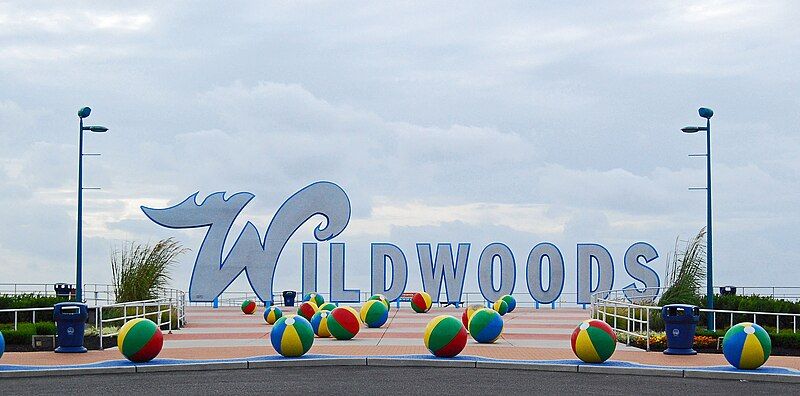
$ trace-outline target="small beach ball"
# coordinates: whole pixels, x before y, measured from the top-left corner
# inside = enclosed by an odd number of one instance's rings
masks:
[[[430,295],[423,291],[414,294],[411,299],[411,306],[414,311],[418,313],[426,313],[431,309],[432,305],[432,300]]]
[[[513,312],[516,307],[517,302],[515,298],[511,295],[506,294],[508,295],[503,295],[500,299],[506,302],[508,306],[507,314]]]
[[[613,330],[608,324],[601,320],[593,319],[583,320],[574,330],[571,337],[571,347],[576,356],[581,360],[587,363],[600,363],[604,362],[612,356],[616,347],[617,337]]]
[[[334,303],[328,302],[318,306],[318,309],[321,310],[326,310],[331,311],[337,307]]]
[[[771,353],[771,340],[769,335],[763,327],[754,323],[746,322],[742,322],[730,328],[724,336],[723,343],[723,353],[726,359],[730,364],[738,369],[752,370],[760,367],[767,361]]]
[[[273,325],[277,320],[283,316],[283,314],[281,310],[273,306],[271,306],[266,309],[264,313],[264,319],[268,324]]]
[[[361,324],[358,315],[352,307],[336,307],[327,318],[327,326],[331,335],[338,340],[348,340],[354,337],[359,332]]]
[[[374,294],[376,295],[372,295],[368,300],[377,300],[383,302],[386,306],[388,311],[390,308],[390,303],[387,299],[383,294]]]
[[[256,302],[248,299],[243,301],[241,308],[242,312],[249,315],[254,313],[256,309]]]
[[[479,310],[485,307],[484,306],[479,304],[474,304],[467,306],[462,314],[461,320],[465,328],[468,329],[469,327],[469,320],[474,313],[478,310]]]
[[[487,308],[483,308],[476,311],[469,320],[469,333],[478,343],[493,343],[501,336],[504,324],[501,315],[492,309]]]
[[[153,321],[143,318],[138,318],[127,322],[119,330],[117,341],[118,350],[129,360],[136,363],[142,363],[150,361],[158,355],[162,349],[163,343],[163,335],[161,331]]]
[[[310,301],[314,303],[319,307],[325,303],[323,296],[315,292],[313,292],[305,295],[303,299],[304,302]]]
[[[301,316],[295,315],[289,315],[281,318],[276,322],[270,333],[270,340],[273,347],[277,352],[285,357],[298,357],[304,355],[311,347],[313,343],[314,335],[311,324],[306,319]]]
[[[330,337],[331,335],[327,325],[327,317],[330,315],[330,311],[326,310],[321,310],[315,313],[310,322],[314,333],[319,337],[324,338]]]
[[[377,328],[385,324],[388,318],[388,310],[385,304],[379,300],[367,300],[361,308],[360,313],[360,317],[361,321],[371,328]]]
[[[297,310],[297,315],[301,316],[307,320],[310,320],[317,311],[319,310],[317,305],[313,302],[309,301],[305,301],[299,306]]]
[[[494,310],[502,316],[509,312],[508,307],[508,305],[506,301],[501,299],[498,299],[498,300],[494,302],[492,306],[493,310]]]
[[[424,336],[424,343],[427,349],[434,355],[438,357],[453,357],[459,354],[465,347],[467,340],[467,331],[460,321],[454,317],[449,315],[440,315],[431,320],[426,326]]]

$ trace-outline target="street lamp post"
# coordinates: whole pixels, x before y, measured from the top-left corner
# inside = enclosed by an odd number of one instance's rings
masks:
[[[690,188],[693,189],[705,189],[707,193],[707,224],[706,228],[707,234],[707,266],[706,270],[707,284],[707,302],[706,307],[709,309],[714,309],[713,271],[712,228],[712,183],[711,152],[711,134],[710,120],[713,116],[713,111],[708,108],[701,108],[697,111],[701,117],[706,119],[706,126],[688,126],[681,129],[685,133],[695,133],[701,131],[706,131],[707,152],[698,156],[706,156],[707,174],[706,188]],[[715,331],[714,315],[709,311],[707,314],[707,326],[710,331]]]
[[[82,278],[82,192],[84,189],[82,182],[83,158],[86,155],[100,155],[98,154],[83,154],[83,140],[84,132],[87,131],[98,133],[108,132],[108,128],[101,126],[84,126],[83,120],[90,115],[91,111],[90,107],[84,107],[78,111],[79,123],[79,158],[78,173],[77,206],[77,235],[76,280],[76,289],[75,300],[82,303],[82,287],[83,283]],[[98,189],[96,188],[86,188],[89,189]]]

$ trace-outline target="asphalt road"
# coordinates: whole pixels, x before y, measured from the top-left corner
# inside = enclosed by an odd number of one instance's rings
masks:
[[[185,395],[230,394],[256,395],[297,393],[322,395],[341,394],[373,395],[377,394],[434,395],[512,394],[529,395],[533,393],[582,395],[601,394],[611,395],[624,394],[681,395],[702,394],[707,395],[724,394],[769,395],[800,394],[800,385],[777,383],[634,376],[485,369],[443,368],[402,368],[354,366],[344,367],[290,368],[180,372],[111,374],[59,377],[0,379],[0,395],[81,394],[109,395],[125,394],[129,396],[181,394]]]

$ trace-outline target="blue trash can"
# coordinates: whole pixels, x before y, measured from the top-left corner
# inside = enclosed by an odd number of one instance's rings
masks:
[[[83,345],[85,323],[88,317],[88,309],[86,304],[74,302],[65,302],[59,303],[54,306],[53,318],[56,323],[58,336],[57,342],[59,346],[54,350],[58,353],[83,353],[88,351]]]
[[[693,342],[699,317],[699,308],[692,305],[672,304],[662,307],[662,318],[665,322],[667,347],[663,354],[674,355],[694,355],[698,353],[693,350]]]
[[[291,307],[295,305],[296,292],[294,291],[283,291],[282,295],[283,297],[284,302],[284,306]]]

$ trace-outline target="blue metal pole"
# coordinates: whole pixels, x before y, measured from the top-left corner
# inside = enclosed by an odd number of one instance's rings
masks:
[[[710,118],[707,118],[707,125],[706,129],[707,141],[707,271],[707,309],[714,309],[713,271],[712,238],[712,184],[711,151],[711,137]],[[714,315],[709,311],[707,314],[707,324],[708,330],[715,331]]]
[[[77,235],[76,280],[76,294],[75,296],[76,302],[82,302],[82,189],[82,171],[83,149],[83,137],[84,133],[83,124],[83,118],[80,118],[79,129],[79,156],[78,179],[77,213]]]

